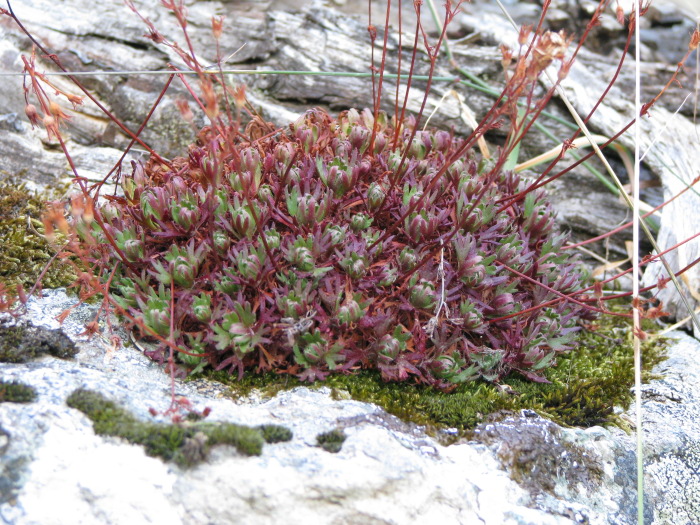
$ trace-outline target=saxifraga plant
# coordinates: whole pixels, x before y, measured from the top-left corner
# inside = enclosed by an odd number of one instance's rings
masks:
[[[113,281],[113,298],[145,327],[193,353],[180,359],[194,365],[203,362],[241,374],[248,368],[285,370],[312,381],[330,372],[377,366],[386,380],[415,379],[443,387],[479,377],[495,380],[514,369],[536,380],[537,371],[551,363],[555,353],[568,348],[576,318],[586,311],[579,303],[563,301],[518,315],[512,315],[580,289],[580,279],[573,262],[559,251],[565,236],[554,234],[552,212],[543,192],[530,193],[524,201],[504,209],[500,203],[524,188],[517,176],[467,156],[453,162],[432,188],[431,181],[462,143],[446,132],[415,132],[415,119],[409,118],[396,129],[381,112],[377,126],[371,111],[346,111],[335,120],[321,110],[311,110],[286,131],[250,144],[246,139],[236,143],[238,155],[226,155],[222,143],[207,130],[185,158],[174,160],[178,171],[160,170],[155,162],[135,167],[134,177],[125,179],[125,196],[102,208],[104,223],[128,261],[110,260],[122,268]],[[396,175],[403,151],[407,153],[400,182]],[[163,360],[167,349],[162,346],[151,356]],[[105,244],[99,231],[94,232],[95,243]],[[430,254],[441,241],[437,257]]]
[[[368,367],[378,368],[385,380],[411,380],[445,389],[479,377],[495,382],[513,370],[536,382],[545,380],[539,371],[556,363],[556,354],[571,348],[577,320],[603,311],[599,286],[583,288],[575,258],[562,250],[565,236],[557,233],[543,185],[555,162],[533,183],[525,183],[503,166],[552,96],[554,87],[537,96],[539,75],[558,61],[560,81],[572,63],[564,58],[569,43],[562,34],[524,27],[520,35],[520,51],[502,50],[507,82],[500,96],[471,135],[461,139],[452,132],[420,130],[421,113],[408,117],[398,103],[393,118],[380,110],[387,45],[373,83],[375,103],[373,110],[346,110],[335,119],[320,109],[310,110],[287,128],[275,129],[247,109],[243,89],[231,90],[219,76],[207,74],[193,52],[166,40],[146,18],[153,41],[170,46],[197,75],[201,96],[185,83],[211,124],[202,129],[186,156],[167,161],[153,151],[146,165],[135,164],[131,175],[122,178],[123,196],[103,198],[78,177],[85,201],[74,210],[72,251],[94,268],[98,279],[83,279],[92,294],[102,292],[144,337],[160,342],[148,355],[175,368],[175,360],[196,371],[208,366],[241,375],[247,370],[275,370],[311,380]],[[32,58],[24,61],[40,110],[28,102],[28,116],[61,142],[59,125],[64,116],[47,97]],[[510,138],[493,160],[479,159],[473,149],[478,139],[505,119],[510,122]],[[433,46],[418,19],[417,38],[423,37],[432,75],[447,26],[462,3],[446,2],[445,25]],[[162,2],[173,12],[186,34],[186,12],[182,2]],[[213,35],[218,39],[222,30],[222,19],[213,19]],[[249,112],[250,122],[243,131],[240,112]],[[413,62],[406,77],[411,81]]]

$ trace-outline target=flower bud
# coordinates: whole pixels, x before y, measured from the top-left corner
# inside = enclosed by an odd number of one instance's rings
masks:
[[[49,138],[53,135],[54,137],[58,137],[59,135],[58,125],[56,119],[50,115],[45,115],[42,121],[44,126],[47,131]]]
[[[37,109],[35,105],[31,104],[27,104],[25,107],[25,113],[30,122],[33,127],[39,125],[39,117]]]
[[[212,17],[212,29],[213,35],[216,40],[219,40],[222,34],[223,30],[223,19],[222,15],[217,17]]]
[[[179,98],[175,100],[176,106],[184,120],[189,123],[192,124],[194,120],[194,115],[189,105],[188,101],[184,98]]]

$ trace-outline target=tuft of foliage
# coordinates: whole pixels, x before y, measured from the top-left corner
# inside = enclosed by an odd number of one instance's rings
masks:
[[[29,403],[34,401],[37,395],[36,391],[32,386],[16,381],[7,381],[0,379],[0,402]]]
[[[317,446],[330,453],[338,453],[341,449],[343,444],[347,437],[341,429],[335,429],[318,435],[316,439],[317,443]]]
[[[257,428],[261,433],[265,442],[269,444],[291,441],[293,435],[292,431],[286,427],[280,425],[270,424],[265,424],[263,425],[259,425]]]
[[[293,436],[288,429],[275,425],[265,425],[260,428],[255,428],[229,423],[211,423],[201,422],[190,424],[161,424],[140,421],[124,409],[97,392],[86,389],[78,389],[69,396],[66,402],[68,406],[81,411],[91,420],[95,434],[122,437],[131,443],[143,445],[148,455],[159,457],[167,461],[171,460],[184,467],[192,466],[206,459],[211,447],[217,445],[232,445],[242,454],[249,456],[261,454],[264,442],[270,443],[290,440]]]
[[[368,110],[342,112],[336,119],[315,108],[286,129],[251,142],[239,134],[224,137],[206,126],[186,157],[174,159],[168,167],[153,157],[146,165],[134,164],[133,174],[123,180],[124,197],[113,197],[99,209],[104,224],[78,225],[85,241],[117,272],[111,277],[112,296],[144,336],[162,342],[149,356],[164,362],[170,348],[178,349],[180,363],[198,371],[206,366],[243,376],[245,369],[276,370],[310,381],[326,378],[329,373],[378,368],[384,381],[408,380],[445,389],[479,378],[494,382],[515,371],[531,380],[545,381],[541,371],[556,362],[556,355],[570,348],[578,316],[587,315],[584,305],[568,298],[582,287],[575,260],[561,251],[565,236],[556,232],[553,212],[543,190],[529,191],[522,200],[516,197],[527,188],[518,176],[494,163],[477,162],[472,154],[459,155],[464,142],[445,131],[419,131],[412,116],[398,123]]]

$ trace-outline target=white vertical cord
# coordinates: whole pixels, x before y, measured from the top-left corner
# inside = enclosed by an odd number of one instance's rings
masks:
[[[643,460],[642,411],[641,386],[641,353],[640,340],[641,332],[639,306],[639,284],[640,280],[639,271],[639,204],[641,144],[641,78],[640,69],[641,59],[640,46],[640,0],[635,0],[634,5],[635,33],[635,110],[636,122],[634,128],[634,173],[633,196],[633,229],[632,252],[633,278],[633,335],[635,390],[636,421],[637,489],[637,517],[638,525],[644,525],[644,483]]]

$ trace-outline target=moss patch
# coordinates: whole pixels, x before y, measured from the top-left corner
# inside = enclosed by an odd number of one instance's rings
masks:
[[[557,365],[544,372],[550,384],[533,383],[515,375],[508,377],[499,385],[481,381],[464,384],[448,394],[429,387],[395,383],[385,383],[376,371],[363,371],[351,376],[331,375],[322,383],[313,383],[311,387],[330,386],[339,399],[348,396],[356,400],[374,403],[402,419],[427,426],[430,431],[445,428],[457,428],[462,436],[494,412],[530,409],[560,425],[587,427],[595,425],[616,424],[624,428],[624,422],[613,413],[615,406],[627,408],[634,399],[630,389],[634,382],[633,354],[629,321],[620,317],[607,316],[599,321],[596,331],[582,331],[579,335],[579,348],[557,358]],[[266,395],[273,396],[281,390],[304,385],[296,379],[271,373],[263,375],[246,374],[240,381],[224,372],[211,372],[205,376],[229,385],[234,397],[244,397],[254,390],[262,391]],[[643,381],[651,379],[651,369],[664,359],[667,341],[643,342]],[[648,325],[645,330],[653,331]]]
[[[0,379],[0,402],[30,403],[34,401],[36,397],[36,391],[32,386],[16,381],[5,381]]]
[[[267,424],[258,426],[257,428],[261,433],[266,443],[274,443],[290,441],[293,436],[291,430],[286,427],[279,425]]]
[[[338,453],[341,449],[343,444],[347,437],[343,431],[339,429],[335,429],[331,431],[319,434],[316,439],[317,443],[317,446],[331,453]]]
[[[281,433],[280,428],[273,429],[276,425],[270,425],[267,430],[228,423],[212,423],[200,422],[188,424],[163,424],[140,421],[121,407],[97,392],[85,389],[78,389],[71,394],[66,402],[69,407],[78,409],[91,419],[96,434],[123,438],[132,443],[144,446],[147,454],[167,461],[171,460],[184,467],[192,466],[206,459],[211,447],[222,444],[232,445],[242,454],[249,456],[261,454],[263,443],[267,441],[266,437],[275,436],[277,441],[285,441],[291,439],[291,431],[283,435],[285,439],[280,439]]]
[[[27,288],[35,284],[44,268],[55,252],[43,236],[44,228],[40,219],[44,211],[45,200],[26,189],[25,185],[8,178],[1,178],[0,183],[0,282],[4,283],[9,291],[13,292],[17,285]],[[67,286],[76,281],[76,276],[69,265],[56,260],[44,275],[42,282],[44,286],[52,288]]]
[[[23,363],[45,354],[49,354],[61,358],[69,358],[75,356],[79,350],[66,334],[60,329],[55,330],[27,325],[4,326],[0,325],[0,362]]]

